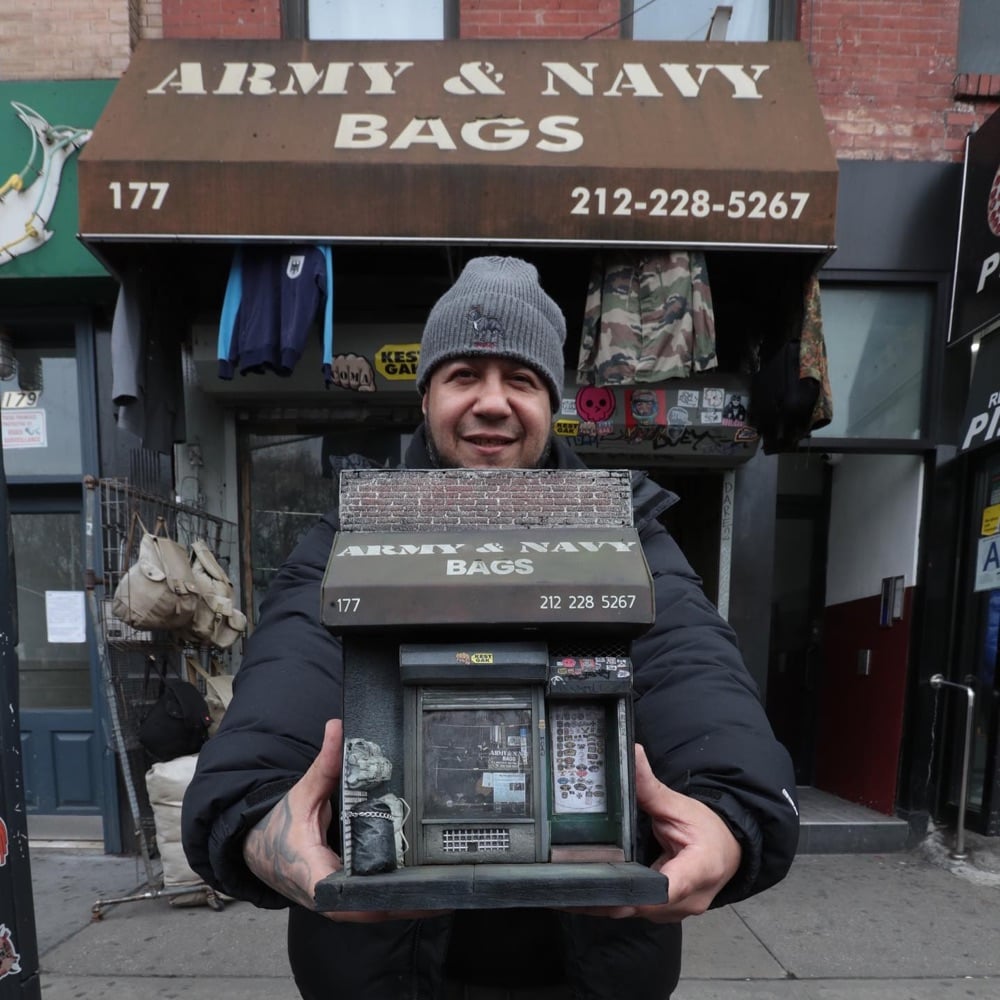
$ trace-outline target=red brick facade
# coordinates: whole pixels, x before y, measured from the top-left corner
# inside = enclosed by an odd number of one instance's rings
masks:
[[[460,8],[460,33],[463,38],[554,38],[619,37],[621,33],[621,0],[462,0]]]
[[[281,0],[163,0],[163,36],[169,38],[224,38],[229,39],[252,38],[275,39],[281,37]]]
[[[837,155],[844,159],[959,161],[963,158],[965,135],[996,109],[998,87],[979,89],[979,79],[996,82],[993,77],[975,78],[976,92],[993,96],[993,100],[972,100],[968,77],[957,77],[957,46],[960,0],[895,0],[891,3],[874,3],[863,0],[817,0],[800,6],[800,37],[808,52],[824,112]]]

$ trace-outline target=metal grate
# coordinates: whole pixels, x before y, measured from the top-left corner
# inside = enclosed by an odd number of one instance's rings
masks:
[[[111,600],[119,581],[138,556],[143,524],[152,532],[160,519],[168,536],[185,546],[198,539],[206,540],[227,573],[237,544],[237,524],[148,491],[124,479],[95,480],[87,477],[87,536],[94,546],[88,557],[86,578],[94,623],[101,646],[102,676],[115,750],[128,794],[138,849],[146,865],[147,880],[152,889],[157,878],[149,860],[156,855],[155,825],[145,786],[145,774],[151,763],[138,741],[139,726],[157,691],[156,672],[147,686],[146,679],[152,660],[163,664],[169,673],[186,677],[185,655],[201,656],[202,666],[216,673],[228,671],[227,653],[192,650],[170,632],[137,630],[113,615]],[[189,677],[203,688],[201,678]]]
[[[568,643],[564,644],[561,638],[558,645],[553,645],[549,653],[550,659],[567,658],[629,657],[631,646],[629,642],[623,642],[593,641],[581,640],[579,645]]]
[[[443,828],[442,833],[442,851],[456,853],[463,852],[496,853],[510,851],[510,833],[508,828],[492,828],[472,827],[470,828]]]

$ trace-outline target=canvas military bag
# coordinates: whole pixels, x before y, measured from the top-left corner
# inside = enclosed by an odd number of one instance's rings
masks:
[[[136,513],[130,528],[130,540],[136,528],[142,532],[137,559],[122,577],[115,590],[112,601],[112,614],[135,628],[169,630],[184,628],[191,623],[198,605],[199,594],[186,549],[167,536],[166,523],[162,517],[157,518],[153,533],[149,531]]]
[[[234,587],[206,541],[199,539],[192,542],[190,554],[190,566],[198,597],[195,609],[186,637],[200,644],[207,644],[222,649],[228,649],[246,632],[247,620],[244,614],[234,606]]]

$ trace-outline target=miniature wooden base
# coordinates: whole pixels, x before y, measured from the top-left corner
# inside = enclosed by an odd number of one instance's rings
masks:
[[[364,876],[335,873],[317,883],[314,897],[317,911],[379,911],[478,909],[525,907],[629,906],[662,904],[668,901],[668,882],[666,877],[638,863],[625,863],[436,865],[401,869],[387,874]]]

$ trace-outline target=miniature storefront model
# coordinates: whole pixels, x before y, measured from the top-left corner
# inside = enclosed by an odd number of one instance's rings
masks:
[[[341,473],[341,522],[323,584],[322,622],[344,641],[344,773],[341,800],[344,869],[317,883],[317,910],[387,910],[656,904],[667,900],[667,880],[636,860],[630,639],[646,631],[654,619],[652,581],[633,522],[629,472],[616,470],[365,470]]]

